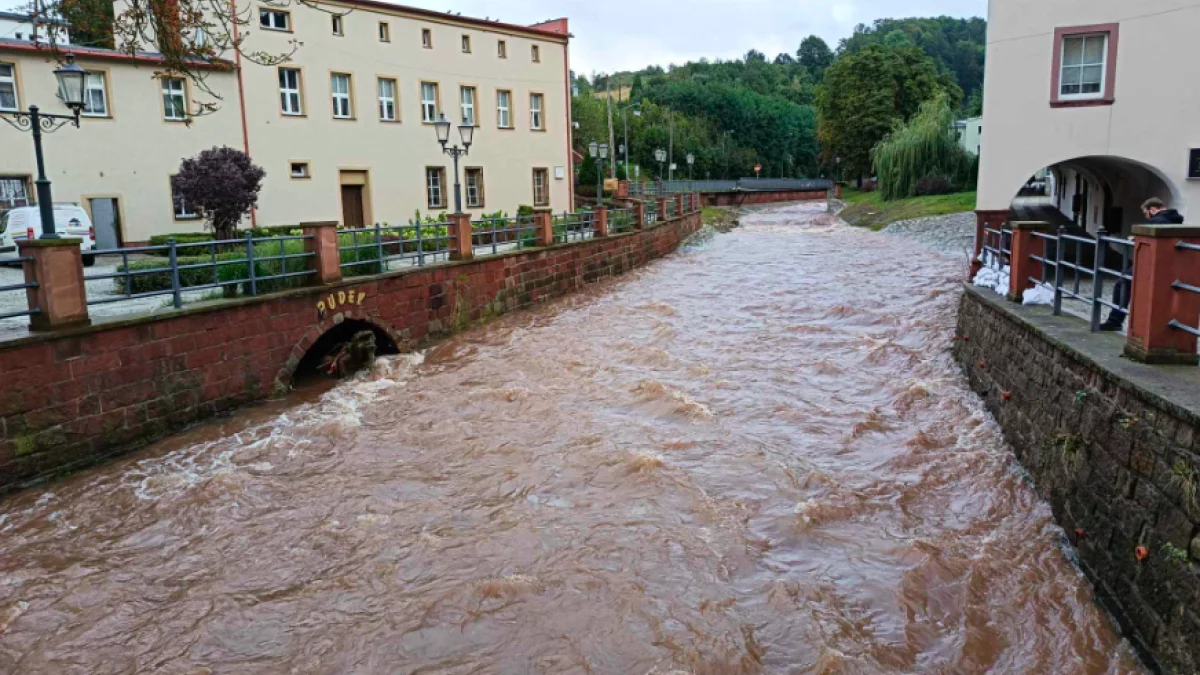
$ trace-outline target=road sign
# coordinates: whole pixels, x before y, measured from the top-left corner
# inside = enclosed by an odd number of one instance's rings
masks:
[[[761,173],[762,167],[761,165],[755,165],[754,170],[756,174],[756,176]]]

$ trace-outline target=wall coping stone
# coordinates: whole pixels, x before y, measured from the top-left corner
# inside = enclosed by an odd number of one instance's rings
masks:
[[[1132,235],[1153,238],[1167,238],[1178,237],[1182,238],[1191,237],[1200,237],[1200,226],[1188,225],[1135,225],[1132,229]]]
[[[1010,223],[1011,229],[1016,230],[1041,231],[1049,231],[1051,227],[1050,223],[1038,221],[1015,221]]]
[[[1110,380],[1142,397],[1148,402],[1195,426],[1200,426],[1200,368],[1193,366],[1152,365],[1131,361],[1123,355],[1125,340],[1121,335],[1112,333],[1091,333],[1087,323],[1075,317],[1054,316],[1050,307],[1018,305],[998,296],[989,296],[990,292],[966,284],[965,292],[986,305],[1011,322],[1035,334],[1070,357],[1094,368]]]

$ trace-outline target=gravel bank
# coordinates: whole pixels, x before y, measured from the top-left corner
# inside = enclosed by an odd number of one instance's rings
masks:
[[[902,221],[891,224],[881,231],[887,235],[907,237],[947,255],[969,257],[973,248],[976,223],[976,215],[972,212],[961,213]]]

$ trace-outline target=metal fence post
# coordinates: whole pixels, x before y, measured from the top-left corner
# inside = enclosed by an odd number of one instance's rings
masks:
[[[1101,270],[1104,269],[1106,256],[1104,239],[1107,235],[1107,230],[1101,226],[1096,233],[1096,247],[1094,259],[1092,304],[1091,311],[1091,332],[1099,332],[1103,304],[1099,301],[1103,295],[1104,284]]]
[[[1053,308],[1053,314],[1057,316],[1061,315],[1063,274],[1063,251],[1064,237],[1066,230],[1065,226],[1060,226],[1057,231],[1056,250],[1055,281],[1055,288]]]
[[[248,231],[246,237],[248,272],[250,291],[251,296],[257,296],[257,287],[255,265],[253,231]]]
[[[182,307],[181,287],[178,263],[178,259],[176,241],[173,237],[168,239],[169,253],[169,265],[171,270],[173,306],[177,309]]]
[[[418,256],[418,266],[424,266],[424,257],[422,231],[422,223],[418,221],[413,221],[415,226],[415,232]]]
[[[374,227],[375,232],[378,266],[378,272],[381,273],[387,270],[384,253],[384,248],[382,238],[382,232],[380,223],[376,222]]]

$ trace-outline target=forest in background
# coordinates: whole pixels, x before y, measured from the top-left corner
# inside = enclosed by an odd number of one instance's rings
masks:
[[[832,177],[852,181],[872,174],[872,149],[918,113],[924,103],[942,97],[957,117],[970,117],[981,112],[986,26],[984,19],[930,18],[882,19],[858,27],[834,49],[816,35],[802,39],[795,52],[770,56],[754,49],[736,61],[699,61],[663,68],[655,65],[640,71],[576,77],[577,95],[573,101],[577,149],[586,154],[589,141],[609,142],[607,95],[613,106],[614,175],[623,176],[623,160],[617,148],[624,142],[626,122],[631,150],[629,162],[642,168],[644,179],[659,176],[653,150],[668,148],[674,126],[675,178],[688,177],[687,153],[695,155],[694,178],[752,177],[754,165],[761,165],[763,177]],[[579,181],[586,186],[597,179],[593,163],[585,160]]]

